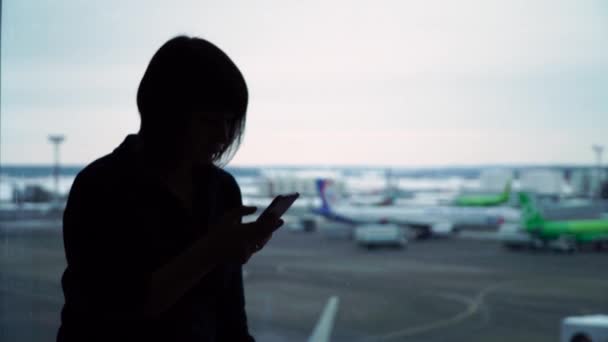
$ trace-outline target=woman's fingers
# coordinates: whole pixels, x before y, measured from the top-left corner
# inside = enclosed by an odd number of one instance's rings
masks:
[[[242,206],[239,208],[235,208],[233,212],[233,215],[240,217],[250,215],[256,212],[257,211],[257,207],[255,206]]]
[[[256,252],[262,249],[270,240],[272,236],[272,234],[270,235],[265,237],[260,240],[255,242],[255,250]]]
[[[258,235],[258,236],[254,241],[254,248],[256,252],[260,250],[269,242],[272,237],[273,232],[279,227],[283,225],[284,221],[280,218],[276,223],[276,224],[272,230],[269,234],[262,235]]]
[[[234,246],[228,249],[234,251],[229,253],[238,259],[243,264],[247,262],[251,257],[255,253],[262,249],[269,241],[274,231],[285,223],[282,219],[274,217],[267,217],[265,219],[243,224],[239,222],[232,221],[225,225],[220,234],[222,237],[219,242]],[[255,211],[255,207],[238,208],[225,215],[226,219],[234,219],[252,212],[251,210]]]
[[[250,240],[257,240],[261,239],[270,235],[285,223],[282,219],[266,219],[258,221],[242,224],[244,237]]]
[[[266,217],[257,221],[256,223],[259,227],[257,231],[259,232],[261,236],[267,236],[271,234],[284,224],[284,220],[274,216],[270,215]]]
[[[223,222],[230,224],[232,224],[240,222],[242,217],[245,216],[250,215],[256,212],[257,211],[257,207],[253,206],[240,206],[242,207],[235,208],[229,211],[225,214],[223,218]]]

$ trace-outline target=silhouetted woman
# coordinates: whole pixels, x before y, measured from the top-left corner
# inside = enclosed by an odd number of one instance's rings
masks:
[[[154,55],[140,83],[137,100],[141,121],[140,132],[129,136],[111,153],[93,162],[80,172],[73,183],[64,215],[63,232],[67,264],[62,280],[65,299],[57,341],[253,341],[247,327],[241,265],[266,243],[273,231],[283,224],[279,218],[270,217],[253,223],[241,224],[241,216],[253,213],[255,208],[243,207],[239,188],[233,177],[218,166],[226,162],[238,147],[244,130],[248,97],[247,88],[242,74],[226,54],[206,40],[181,36],[168,40]]]

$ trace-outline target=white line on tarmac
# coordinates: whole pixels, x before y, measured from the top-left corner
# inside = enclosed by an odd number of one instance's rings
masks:
[[[483,303],[486,296],[490,293],[497,290],[497,289],[506,285],[504,282],[499,284],[491,285],[481,290],[470,303],[465,310],[451,317],[422,325],[408,328],[365,339],[365,341],[371,340],[376,341],[384,340],[401,339],[406,337],[410,337],[452,325],[460,322],[472,316],[478,312]]]
[[[308,342],[329,342],[331,337],[335,316],[338,310],[339,299],[336,295],[329,298],[317,324],[314,329],[312,334],[308,340]]]

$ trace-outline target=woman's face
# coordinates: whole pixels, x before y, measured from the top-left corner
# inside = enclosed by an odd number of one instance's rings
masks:
[[[189,152],[191,160],[196,163],[210,163],[214,154],[221,150],[223,146],[229,143],[229,130],[235,115],[228,112],[198,112],[192,114],[187,137],[187,145],[190,146]]]

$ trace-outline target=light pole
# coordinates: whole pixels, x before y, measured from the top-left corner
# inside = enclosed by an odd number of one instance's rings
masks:
[[[54,200],[57,201],[59,197],[59,177],[60,165],[59,146],[65,139],[64,135],[49,135],[48,139],[54,146],[54,168],[53,172],[54,178]]]
[[[595,144],[591,146],[596,156],[597,163],[596,178],[598,188],[601,188],[602,184],[602,157],[604,149],[604,146],[596,144]],[[600,191],[596,191],[595,194],[598,195]]]

